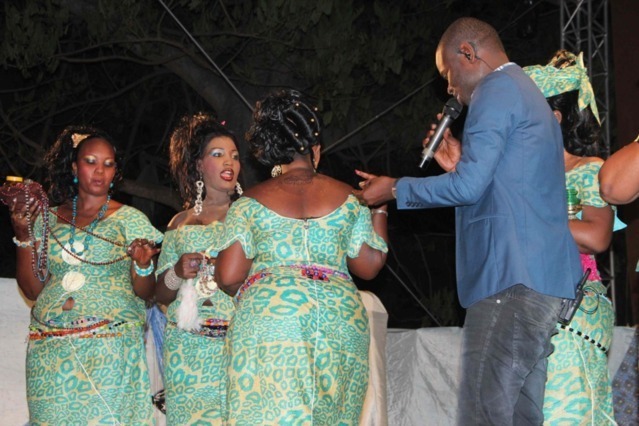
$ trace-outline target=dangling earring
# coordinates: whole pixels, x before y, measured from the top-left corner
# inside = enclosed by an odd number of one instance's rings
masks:
[[[111,190],[114,186],[113,182],[111,182],[109,186],[109,187]]]
[[[280,176],[282,173],[282,169],[281,165],[278,164],[273,167],[271,171],[271,176],[274,178]]]
[[[193,210],[195,215],[200,215],[202,211],[202,207],[203,203],[202,197],[204,185],[204,182],[203,182],[200,177],[200,180],[196,181],[196,197]]]
[[[78,183],[78,179],[77,175],[74,175],[73,179],[73,183],[77,185]]]
[[[237,196],[242,196],[243,192],[243,190],[239,182],[236,182],[235,187],[235,192],[239,195]]]

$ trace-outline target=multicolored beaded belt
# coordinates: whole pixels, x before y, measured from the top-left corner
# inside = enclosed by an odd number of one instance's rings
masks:
[[[103,320],[82,327],[62,328],[50,331],[45,331],[40,329],[35,326],[30,326],[29,340],[42,340],[50,338],[103,338],[120,337],[127,329],[140,328],[144,325],[144,321],[131,322],[121,321],[113,322],[109,320]]]
[[[561,329],[563,329],[572,333],[590,343],[605,353],[609,350],[607,348],[589,336],[580,331],[573,328],[565,325],[561,325]]]
[[[283,265],[283,267],[299,270],[303,277],[308,279],[329,282],[331,276],[337,276],[341,278],[347,279],[351,278],[348,274],[343,272],[326,267],[311,265]],[[269,269],[264,269],[259,272],[249,277],[241,287],[235,297],[235,302],[239,301],[248,288],[260,279],[273,274],[267,270]]]
[[[229,321],[227,320],[210,318],[202,321],[200,325],[201,329],[198,331],[187,331],[193,334],[211,338],[222,338],[226,337]],[[176,322],[172,321],[167,321],[167,325],[169,325],[178,328]]]

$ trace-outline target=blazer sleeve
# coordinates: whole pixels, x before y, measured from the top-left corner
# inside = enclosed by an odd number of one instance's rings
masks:
[[[401,178],[397,183],[397,205],[401,209],[459,206],[475,204],[482,196],[492,181],[493,177],[506,148],[506,144],[513,129],[513,113],[521,108],[520,94],[516,93],[518,89],[509,76],[501,72],[495,72],[483,79],[473,94],[466,121],[462,141],[462,156],[454,171],[442,175],[423,178]]]

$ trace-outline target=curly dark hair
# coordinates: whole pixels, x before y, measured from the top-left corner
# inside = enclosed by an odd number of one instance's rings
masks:
[[[595,156],[605,158],[607,153],[604,147],[600,126],[589,106],[580,111],[578,103],[579,90],[574,90],[547,98],[548,103],[553,111],[559,111],[562,115],[561,129],[566,151],[573,155],[580,156]],[[560,49],[554,55],[550,62],[555,68],[562,69],[576,65],[575,55],[564,49]]]
[[[77,185],[73,183],[74,176],[71,164],[76,161],[79,150],[87,140],[98,138],[105,139],[112,147],[116,156],[116,173],[112,182],[115,188],[122,178],[122,171],[117,165],[120,163],[115,141],[109,134],[102,130],[88,125],[70,125],[63,130],[45,156],[44,161],[47,174],[46,181],[48,185],[48,194],[52,205],[59,205],[72,198],[78,193]]]
[[[260,163],[269,166],[292,163],[295,153],[313,155],[310,148],[320,143],[320,123],[316,107],[310,107],[302,98],[301,94],[294,90],[282,90],[271,94],[256,104],[256,109],[253,115],[253,122],[246,136],[251,152]]]
[[[171,175],[178,187],[185,211],[193,205],[196,197],[196,187],[195,182],[199,180],[201,176],[197,168],[197,160],[202,159],[207,145],[214,137],[227,137],[231,139],[239,152],[239,145],[235,134],[219,122],[212,113],[200,112],[182,117],[170,137],[169,154],[169,163]],[[202,197],[206,196],[205,189]]]
[[[562,120],[560,125],[564,143],[564,147],[570,154],[578,156],[590,156],[605,157],[606,153],[604,149],[600,126],[589,107],[582,110],[579,109],[578,100],[578,91],[574,90],[547,98],[548,103],[553,111],[559,111],[562,115]]]

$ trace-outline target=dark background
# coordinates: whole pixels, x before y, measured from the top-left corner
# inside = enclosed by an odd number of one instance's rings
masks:
[[[54,0],[5,0],[0,15],[2,38],[0,48],[0,176],[18,175],[42,181],[42,157],[57,135],[67,124],[88,123],[105,129],[118,139],[126,181],[114,198],[143,210],[161,231],[180,206],[167,170],[167,137],[181,115],[201,110],[212,111],[241,137],[246,130],[255,101],[274,88],[291,87],[300,90],[318,105],[325,124],[320,171],[356,186],[355,168],[393,176],[423,176],[442,173],[434,163],[425,171],[417,167],[423,136],[448,98],[445,81],[436,74],[433,52],[443,31],[458,16],[474,16],[491,23],[498,30],[511,60],[523,65],[545,63],[560,46],[559,2],[526,0],[368,1],[360,0],[167,1],[143,0],[104,1]],[[359,287],[376,293],[389,311],[389,327],[461,325],[464,317],[455,290],[453,209],[396,212],[392,206],[388,225],[392,245],[387,266],[373,282],[357,281]],[[617,306],[619,323],[628,323],[630,316],[627,300],[624,232],[615,234],[616,285],[621,293]],[[15,252],[6,208],[0,208],[0,276],[15,277]],[[247,156],[245,146],[239,146],[243,157],[242,184],[247,188],[266,177],[268,173]],[[205,51],[200,49],[164,8],[164,3]],[[600,256],[604,276],[611,273],[608,253]],[[463,125],[463,116],[454,123],[454,132]]]

